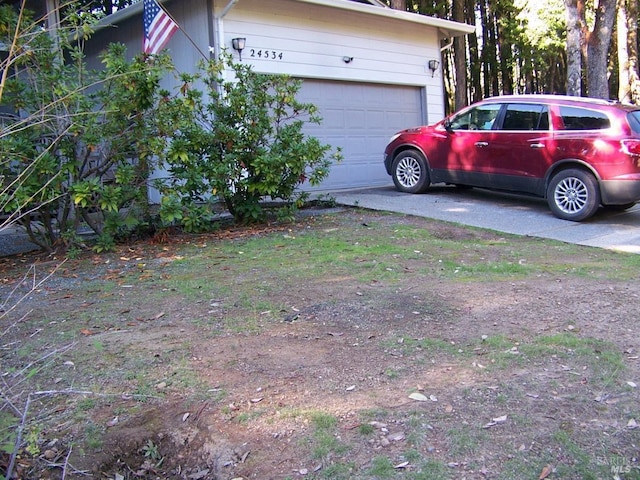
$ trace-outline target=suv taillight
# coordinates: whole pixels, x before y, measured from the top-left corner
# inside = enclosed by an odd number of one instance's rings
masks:
[[[629,155],[640,156],[640,140],[621,140],[622,150],[624,153]]]

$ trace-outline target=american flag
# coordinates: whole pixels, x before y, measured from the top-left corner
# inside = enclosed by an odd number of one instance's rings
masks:
[[[161,50],[166,44],[174,33],[178,30],[178,26],[158,4],[155,0],[144,0],[143,9],[144,39],[143,52],[149,54],[155,54]]]

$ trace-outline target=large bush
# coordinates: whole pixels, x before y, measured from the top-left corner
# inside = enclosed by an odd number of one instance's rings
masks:
[[[0,195],[0,206],[10,220],[22,223],[33,242],[48,250],[61,244],[68,248],[79,242],[76,234],[81,221],[89,226],[99,238],[98,249],[111,247],[116,236],[130,232],[148,219],[146,186],[150,168],[150,153],[156,134],[151,119],[160,78],[170,66],[167,57],[156,57],[152,63],[140,56],[132,61],[126,61],[123,45],[111,45],[101,59],[105,67],[99,71],[88,71],[82,48],[95,19],[86,14],[78,15],[73,11],[64,17],[66,28],[61,31],[58,39],[53,38],[24,13],[20,17],[9,7],[0,7],[0,41],[13,47],[3,65],[1,104],[14,110],[17,116],[3,120],[0,132],[0,174],[4,181]]]
[[[160,211],[163,219],[168,222],[181,219],[188,228],[195,230],[207,224],[209,211],[202,206],[210,199],[223,199],[229,211],[238,222],[260,221],[265,215],[264,200],[280,200],[282,208],[289,212],[309,196],[299,188],[305,181],[315,186],[328,175],[332,161],[340,161],[340,151],[332,151],[331,146],[322,144],[317,138],[305,135],[303,129],[306,122],[321,123],[316,106],[295,99],[302,83],[286,76],[258,74],[245,64],[233,63],[227,55],[221,59],[201,63],[197,75],[181,75],[182,85],[178,95],[162,103],[160,119],[161,131],[172,136],[163,161],[169,176],[157,183],[164,196]],[[204,92],[196,86],[204,84]],[[226,80],[225,73],[234,76]]]
[[[81,225],[87,225],[98,240],[94,248],[99,251],[110,249],[119,237],[126,237],[155,221],[149,209],[148,192],[150,174],[161,168],[168,173],[155,184],[163,195],[159,215],[164,224],[181,224],[188,231],[207,229],[212,216],[207,201],[221,199],[238,222],[256,221],[265,218],[264,199],[278,200],[289,215],[308,196],[298,187],[306,181],[317,185],[328,173],[332,160],[339,161],[341,153],[302,133],[305,122],[320,123],[316,107],[296,100],[301,83],[287,77],[256,74],[248,65],[234,64],[230,57],[202,62],[197,73],[179,76],[180,88],[174,93],[159,90],[160,80],[173,68],[168,55],[139,56],[129,61],[123,45],[110,44],[102,57],[103,68],[96,71],[88,70],[82,49],[96,19],[76,9],[69,9],[58,38],[53,38],[25,13],[3,5],[0,9],[0,42],[11,47],[8,57],[1,63],[0,106],[16,113],[0,121],[0,210],[5,216],[4,224],[18,222],[24,226],[32,241],[47,250],[73,248],[83,243],[78,234]]]

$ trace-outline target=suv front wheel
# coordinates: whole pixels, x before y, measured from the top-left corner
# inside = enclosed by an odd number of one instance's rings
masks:
[[[399,153],[394,159],[392,166],[392,178],[397,189],[403,192],[412,193],[423,193],[430,186],[430,179],[426,160],[418,151],[412,150],[407,150]]]
[[[559,218],[572,221],[581,221],[590,217],[595,214],[599,207],[600,201],[600,195],[597,181],[593,175],[583,170],[577,169],[567,169],[560,172],[553,176],[547,188],[547,202],[553,214]]]

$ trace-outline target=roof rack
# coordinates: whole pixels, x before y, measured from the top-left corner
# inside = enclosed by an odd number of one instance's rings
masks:
[[[582,102],[601,105],[612,105],[620,102],[616,100],[611,100],[589,97],[584,97],[559,94],[515,94],[511,95],[502,95],[489,97],[486,99],[505,100],[511,100],[509,99],[518,100],[558,100]]]

